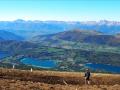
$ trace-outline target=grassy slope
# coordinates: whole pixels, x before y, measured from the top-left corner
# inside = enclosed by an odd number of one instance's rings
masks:
[[[64,84],[63,81],[64,80],[69,84],[79,84],[83,85],[84,83],[84,73],[80,72],[65,72],[49,71],[36,71],[38,70],[31,72],[28,70],[19,70],[15,69],[17,70],[7,69],[0,69],[0,76],[4,78],[4,77],[7,78],[12,78],[26,81],[29,80],[31,81],[42,82],[54,84],[58,83],[59,84]],[[96,73],[92,73],[92,78],[91,76],[92,84],[104,84],[102,85],[107,84],[112,85],[116,84],[120,84],[120,75],[118,74],[106,74]]]
[[[0,90],[119,90],[120,84],[120,75],[118,74],[110,74],[92,73],[91,81],[92,79],[92,85],[88,86],[85,86],[84,83],[84,73],[80,72],[65,72],[47,71],[35,71],[31,72],[27,70],[21,70],[3,69],[1,67],[0,72]]]

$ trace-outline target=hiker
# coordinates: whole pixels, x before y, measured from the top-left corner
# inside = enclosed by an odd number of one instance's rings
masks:
[[[85,76],[85,84],[86,84],[90,85],[90,78],[91,74],[89,69],[86,69],[85,74],[84,78]]]

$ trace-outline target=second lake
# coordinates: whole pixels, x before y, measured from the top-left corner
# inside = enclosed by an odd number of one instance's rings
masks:
[[[92,63],[88,63],[86,64],[85,65],[85,66],[93,70],[98,71],[104,71],[112,73],[120,73],[120,66],[115,66],[103,64],[98,64]]]

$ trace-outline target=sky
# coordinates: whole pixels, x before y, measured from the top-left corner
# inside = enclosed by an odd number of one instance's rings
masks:
[[[0,21],[10,21],[18,19],[31,20],[39,20],[44,21],[49,20],[66,21],[94,21],[105,20],[116,21],[120,21],[120,0],[0,0]]]

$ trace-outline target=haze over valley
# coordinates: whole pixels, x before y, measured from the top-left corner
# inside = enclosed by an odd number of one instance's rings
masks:
[[[27,21],[19,19],[20,20],[10,21],[1,21],[0,24],[0,49],[1,53],[7,53],[7,56],[2,57],[2,58],[0,66],[10,68],[14,63],[16,66],[16,68],[23,69],[32,67],[38,69],[60,70],[61,71],[81,71],[88,67],[90,68],[94,68],[93,71],[96,72],[120,73],[119,68],[120,64],[120,34],[119,30],[120,26],[120,22],[111,21],[107,21],[105,20],[97,22],[93,21],[80,22],[76,22],[54,21]],[[36,61],[40,61],[39,63],[43,63],[46,65],[51,62],[52,66],[45,66],[48,67],[50,68],[46,68],[40,64],[35,64],[39,62]],[[101,67],[108,67],[112,69],[110,70]],[[100,65],[99,66],[99,67],[95,69],[96,64]],[[41,62],[40,60],[44,60],[47,62]],[[49,62],[50,59],[51,61]]]

